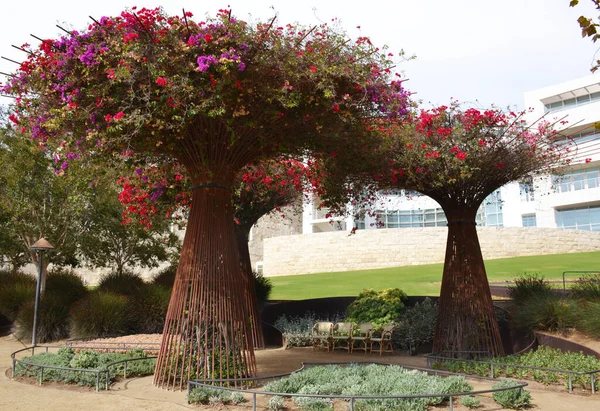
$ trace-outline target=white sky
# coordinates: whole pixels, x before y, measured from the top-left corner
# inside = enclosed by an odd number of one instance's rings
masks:
[[[596,16],[590,1],[585,0],[576,8],[568,8],[568,0],[357,0],[245,0],[201,0],[148,1],[136,4],[128,0],[23,0],[6,2],[2,7],[0,23],[0,55],[19,61],[24,60],[24,53],[14,49],[10,44],[37,43],[29,34],[44,38],[55,38],[63,33],[54,24],[81,30],[91,21],[88,16],[98,19],[104,15],[115,15],[128,6],[153,7],[162,4],[169,14],[181,14],[182,7],[194,13],[194,18],[199,19],[208,13],[212,15],[220,8],[230,5],[237,18],[269,20],[273,15],[272,5],[279,14],[280,23],[296,22],[311,25],[337,17],[351,36],[366,35],[378,46],[387,45],[395,54],[402,49],[417,56],[416,60],[399,64],[396,68],[411,80],[404,85],[426,103],[443,104],[454,98],[486,107],[491,104],[523,108],[523,92],[588,75],[595,53],[600,46],[582,38],[576,18],[582,14]],[[0,59],[0,72],[10,72],[17,68],[14,64]],[[8,104],[9,99],[0,98],[0,104]]]

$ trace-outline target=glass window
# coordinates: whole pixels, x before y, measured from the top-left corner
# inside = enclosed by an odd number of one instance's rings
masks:
[[[536,215],[534,214],[529,214],[525,215],[522,215],[522,226],[525,227],[535,227],[537,226]]]
[[[566,108],[572,107],[576,105],[576,99],[574,98],[570,99],[568,99],[563,101],[563,105],[565,109]]]
[[[568,229],[591,230],[600,231],[600,206],[594,206],[592,207],[582,207],[560,210],[556,210],[556,218],[557,226],[561,228]]]
[[[590,95],[592,101],[600,99],[600,92],[595,92]]]
[[[578,105],[580,104],[584,104],[590,102],[590,94],[578,97],[577,97],[576,101]]]

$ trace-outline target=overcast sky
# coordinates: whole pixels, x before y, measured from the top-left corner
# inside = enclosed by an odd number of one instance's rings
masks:
[[[600,44],[595,45],[582,37],[576,20],[579,15],[596,16],[590,0],[585,0],[576,8],[568,8],[569,0],[395,0],[388,1],[324,0],[254,0],[236,1],[190,0],[148,1],[138,4],[124,0],[23,0],[6,2],[2,6],[0,28],[0,55],[19,61],[25,57],[24,53],[12,48],[10,44],[37,43],[30,33],[42,38],[56,38],[62,33],[55,25],[81,30],[88,26],[90,15],[97,19],[105,15],[115,15],[125,8],[133,5],[151,7],[162,5],[169,14],[181,14],[182,8],[193,13],[198,20],[208,13],[212,15],[220,8],[230,5],[234,15],[241,19],[268,20],[277,12],[281,23],[296,22],[309,25],[338,18],[351,37],[362,35],[369,36],[376,45],[387,45],[394,54],[403,49],[408,54],[417,56],[416,60],[397,64],[396,69],[410,79],[405,85],[425,102],[437,104],[447,103],[451,97],[485,107],[491,104],[523,108],[523,92],[589,75],[589,69]],[[0,59],[0,72],[13,72],[15,64]],[[0,104],[7,104],[9,100],[1,97]]]

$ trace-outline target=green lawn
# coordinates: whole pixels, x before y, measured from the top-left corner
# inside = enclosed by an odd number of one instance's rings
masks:
[[[442,272],[442,264],[432,264],[428,265],[410,266],[368,270],[288,276],[270,277],[274,287],[269,299],[276,300],[296,300],[325,297],[340,296],[355,296],[363,289],[367,287],[378,289],[393,288],[399,287],[409,295],[439,295],[440,284]],[[511,280],[516,276],[525,272],[538,272],[547,279],[562,280],[562,272],[570,270],[600,270],[600,252],[579,253],[523,257],[489,260],[485,262],[489,281],[500,281]],[[571,274],[571,279],[577,278],[577,274]]]

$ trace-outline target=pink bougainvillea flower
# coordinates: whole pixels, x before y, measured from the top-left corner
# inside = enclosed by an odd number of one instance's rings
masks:
[[[317,67],[316,66],[312,66],[312,65],[308,68],[314,73],[316,73],[317,69]]]
[[[585,161],[587,163],[589,163],[593,160],[590,158],[586,158]]]
[[[161,86],[166,86],[168,83],[166,79],[162,77],[160,77],[156,79],[156,83]]]

